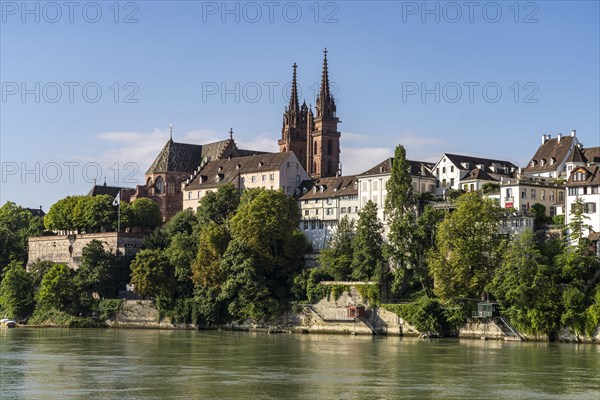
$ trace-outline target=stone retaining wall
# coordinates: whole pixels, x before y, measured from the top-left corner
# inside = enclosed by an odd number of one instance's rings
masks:
[[[48,260],[52,262],[65,264],[71,268],[76,269],[79,267],[83,248],[93,240],[101,241],[105,249],[115,254],[132,257],[139,251],[143,241],[144,235],[112,232],[102,233],[30,237],[28,249],[28,265],[39,260]]]

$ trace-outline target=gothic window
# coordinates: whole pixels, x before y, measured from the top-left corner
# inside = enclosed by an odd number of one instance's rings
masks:
[[[162,177],[160,176],[156,179],[155,183],[154,188],[155,186],[155,193],[158,194],[162,193],[164,189],[164,182]]]
[[[327,154],[330,155],[332,154],[332,141],[330,140],[328,140],[327,149]]]
[[[318,147],[317,145],[317,141],[315,141],[314,144],[314,149],[313,153],[316,154],[317,154]]]
[[[174,195],[176,191],[176,186],[175,179],[171,177],[171,178],[168,179],[167,188],[167,194],[170,195]]]
[[[313,162],[313,166],[312,171],[313,173],[317,173],[317,169],[316,162]]]
[[[284,145],[283,152],[286,152],[287,150],[285,146]]]

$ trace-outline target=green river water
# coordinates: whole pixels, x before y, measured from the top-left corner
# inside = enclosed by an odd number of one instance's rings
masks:
[[[522,343],[455,339],[425,340],[413,338],[327,335],[268,335],[264,333],[109,329],[4,329],[0,329],[0,399],[330,399],[585,399],[600,400],[600,345],[555,343]]]

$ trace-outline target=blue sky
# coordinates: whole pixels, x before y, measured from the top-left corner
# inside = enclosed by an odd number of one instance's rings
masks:
[[[112,185],[135,186],[167,139],[171,122],[175,141],[201,143],[224,139],[231,127],[236,140],[242,147],[276,151],[294,61],[298,64],[299,85],[307,104],[314,104],[315,88],[321,77],[323,48],[327,46],[331,80],[336,90],[344,174],[360,173],[392,154],[395,145],[404,144],[410,158],[435,161],[443,151],[509,160],[523,166],[537,149],[542,134],[566,133],[575,128],[580,141],[587,147],[600,145],[600,32],[600,10],[598,1],[488,2],[359,2],[212,2],[190,1],[75,2],[72,7],[60,2],[19,2],[0,1],[0,79],[2,86],[0,109],[1,204],[9,200],[25,206],[46,208],[65,195],[87,193],[95,177]]]

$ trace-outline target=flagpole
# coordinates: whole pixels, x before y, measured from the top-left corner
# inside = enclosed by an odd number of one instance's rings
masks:
[[[120,199],[119,197],[118,208],[118,227],[117,232],[120,233]]]

